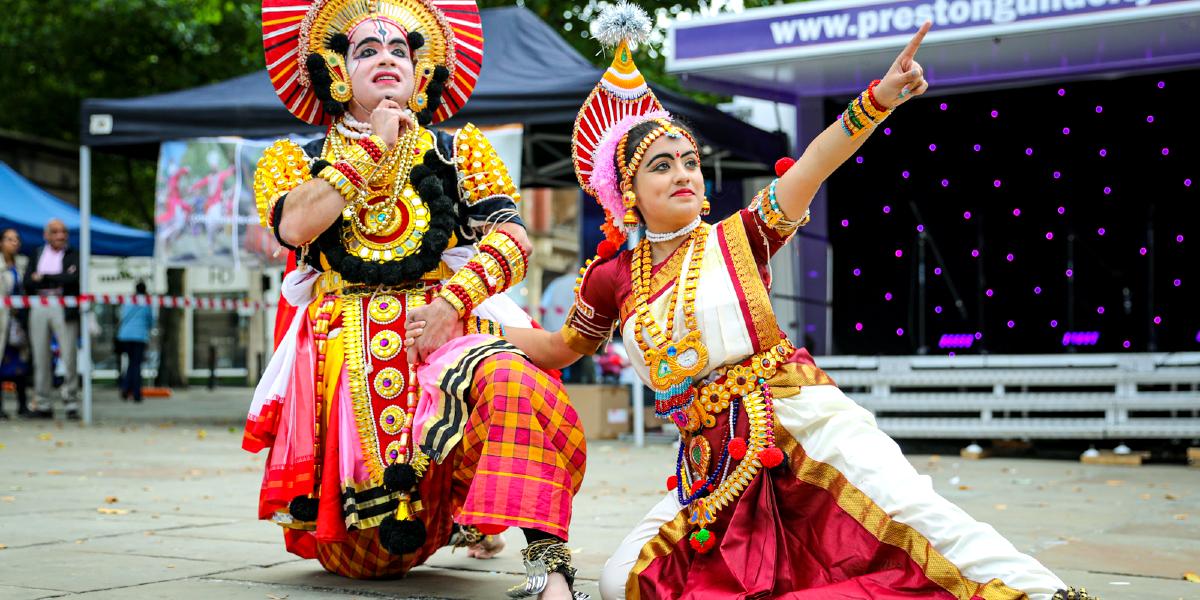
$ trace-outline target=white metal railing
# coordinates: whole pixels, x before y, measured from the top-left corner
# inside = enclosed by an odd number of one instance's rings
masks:
[[[816,362],[858,403],[874,413],[882,430],[897,438],[1052,439],[1200,439],[1200,353],[1134,353],[1126,354],[1098,354],[870,357],[862,356],[819,357]]]

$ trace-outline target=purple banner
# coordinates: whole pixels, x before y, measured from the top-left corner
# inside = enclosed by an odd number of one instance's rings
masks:
[[[676,27],[674,34],[674,61],[717,57],[750,52],[811,47],[912,34],[926,19],[933,21],[935,32],[1027,23],[1066,17],[1075,17],[1122,10],[1134,16],[1153,7],[1187,2],[1191,0],[902,0],[894,2],[839,8],[690,27]]]

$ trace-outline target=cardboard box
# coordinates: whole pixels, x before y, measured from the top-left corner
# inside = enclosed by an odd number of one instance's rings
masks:
[[[579,416],[587,439],[592,440],[616,439],[623,433],[628,433],[632,431],[631,401],[629,387],[619,385],[583,385],[569,384],[565,386],[573,406]]]

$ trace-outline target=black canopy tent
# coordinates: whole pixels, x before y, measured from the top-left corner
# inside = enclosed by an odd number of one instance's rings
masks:
[[[534,14],[521,6],[482,10],[486,60],[474,92],[466,107],[444,126],[452,128],[470,122],[480,125],[522,123],[526,129],[526,149],[522,173],[523,185],[572,185],[574,181],[568,138],[577,112],[602,73]],[[159,143],[166,140],[225,135],[264,137],[314,129],[289,114],[275,95],[265,70],[221,82],[187,90],[129,99],[87,99],[82,104],[82,144],[99,150],[150,158],[157,153]],[[692,123],[717,160],[707,159],[707,166],[719,167],[728,178],[748,173],[765,174],[772,163],[788,151],[784,134],[762,131],[718,110],[671,91],[659,89],[655,91],[668,110]]]

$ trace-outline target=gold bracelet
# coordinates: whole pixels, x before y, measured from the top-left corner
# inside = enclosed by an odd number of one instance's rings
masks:
[[[324,168],[316,175],[328,183],[343,197],[347,204],[355,203],[359,195],[359,191],[344,174],[331,165]]]
[[[438,293],[439,297],[447,301],[451,305],[461,318],[465,317],[467,312],[466,307],[462,300],[455,294],[447,289],[447,287],[443,287]]]

